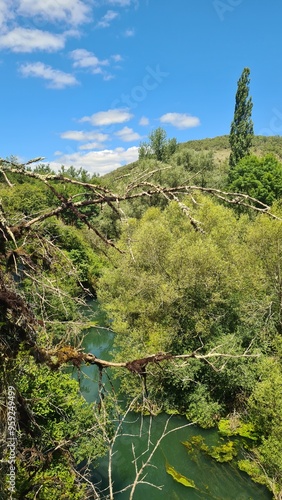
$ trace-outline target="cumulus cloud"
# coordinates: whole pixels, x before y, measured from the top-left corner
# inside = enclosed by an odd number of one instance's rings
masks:
[[[102,17],[102,19],[98,22],[97,27],[105,28],[109,27],[111,22],[118,16],[118,13],[114,11],[110,10]]]
[[[106,111],[101,111],[94,114],[90,116],[86,116],[81,119],[80,122],[90,122],[94,126],[104,126],[122,123],[129,121],[133,116],[127,109],[110,109]]]
[[[142,138],[138,133],[133,131],[133,129],[128,127],[124,127],[124,128],[116,132],[115,135],[119,137],[122,141],[126,142],[130,142],[134,141],[139,140]]]
[[[123,165],[136,161],[138,158],[138,147],[134,146],[127,149],[119,147],[112,150],[106,149],[99,151],[90,151],[86,153],[78,152],[67,154],[63,154],[56,159],[56,163],[50,163],[51,168],[59,168],[62,164],[67,167],[72,165],[76,168],[82,168],[92,173],[98,173],[103,175]]]
[[[65,22],[74,25],[78,25],[83,23],[89,21],[91,12],[90,4],[86,1],[80,0],[19,0],[19,4],[17,12],[23,16],[30,17],[37,16],[49,22]]]
[[[78,84],[78,82],[74,76],[70,74],[53,68],[41,62],[34,63],[28,63],[20,65],[20,70],[21,74],[25,77],[35,77],[44,79],[49,82],[48,87],[58,89],[60,89]]]
[[[160,121],[163,123],[167,123],[172,125],[176,127],[176,128],[183,129],[195,127],[200,125],[200,121],[198,117],[192,116],[188,114],[174,113],[166,113],[160,117]]]
[[[29,18],[35,21],[54,23],[64,23],[73,26],[77,26],[83,23],[91,21],[93,2],[92,0],[0,0],[0,27],[4,27],[7,28],[7,23],[18,16],[25,18]]]
[[[75,49],[77,50],[73,50],[70,54],[71,57],[74,61],[73,66],[75,67],[82,68],[86,68],[94,70],[96,72],[101,66],[105,66],[109,65],[109,61],[107,60],[99,60],[97,56],[93,53],[88,51],[85,49]]]
[[[110,63],[109,59],[100,60],[95,54],[85,49],[77,49],[70,52],[70,57],[74,60],[73,67],[78,68],[84,69],[89,71],[93,74],[101,74],[106,81],[115,77],[105,69]],[[118,62],[122,60],[122,57],[117,54],[109,57],[113,62]]]
[[[144,117],[141,117],[139,121],[139,125],[143,126],[147,126],[149,123],[149,119],[147,117],[143,116]]]
[[[105,142],[108,138],[108,136],[109,135],[94,131],[87,132],[83,131],[71,130],[72,131],[67,131],[62,133],[60,136],[61,138],[70,140],[79,141],[95,141],[100,142],[98,143]]]
[[[53,34],[49,32],[36,29],[30,29],[18,27],[4,34],[0,35],[0,48],[5,49],[9,49],[14,52],[25,52],[29,53],[38,50],[42,50],[50,52],[59,50],[63,48],[65,44],[65,35]]]

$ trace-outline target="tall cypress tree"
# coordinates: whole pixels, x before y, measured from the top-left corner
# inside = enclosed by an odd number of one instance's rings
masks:
[[[244,68],[244,69],[238,81],[237,88],[235,105],[234,118],[231,124],[229,140],[231,148],[231,152],[229,162],[231,168],[235,166],[241,158],[249,155],[251,144],[252,146],[252,139],[254,134],[253,127],[253,123],[251,118],[252,108],[253,106],[251,97],[249,95],[250,72],[249,68]]]

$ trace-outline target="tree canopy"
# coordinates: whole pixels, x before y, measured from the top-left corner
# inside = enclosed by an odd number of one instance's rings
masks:
[[[240,160],[232,170],[229,175],[230,183],[229,188],[233,191],[246,193],[251,196],[258,199],[263,203],[271,205],[276,200],[280,199],[282,194],[282,163],[273,155],[269,154],[261,158],[254,156],[248,156]]]
[[[160,127],[150,133],[148,137],[150,142],[141,142],[139,149],[139,159],[149,158],[152,157],[161,162],[168,160],[176,150],[177,146],[177,142],[175,138],[171,139],[167,139],[167,135],[165,130]]]

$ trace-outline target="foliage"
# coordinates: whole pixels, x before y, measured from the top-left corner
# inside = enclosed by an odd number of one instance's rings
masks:
[[[78,385],[69,374],[49,368],[43,355],[46,349],[65,343],[74,345],[80,341],[82,324],[80,311],[83,300],[91,291],[95,293],[96,282],[102,266],[102,259],[99,250],[93,251],[93,240],[78,226],[67,211],[61,210],[61,217],[52,216],[58,207],[58,201],[64,203],[83,198],[83,190],[79,184],[66,183],[64,187],[60,178],[46,167],[37,167],[37,173],[13,163],[8,174],[2,175],[0,186],[1,205],[0,210],[1,227],[0,240],[0,337],[1,355],[0,359],[1,381],[1,448],[6,437],[7,413],[5,409],[7,387],[12,384],[16,391],[18,440],[17,445],[17,498],[60,499],[84,499],[89,497],[89,462],[95,463],[97,458],[105,453],[105,438],[111,426],[100,426],[98,410],[88,404],[80,394]],[[1,498],[7,498],[5,488],[7,476],[5,468],[1,472]],[[89,220],[96,218],[97,210],[94,204],[94,210],[90,211]],[[40,176],[47,174],[49,181]],[[53,179],[57,177],[58,187]],[[77,172],[69,172],[76,176]]]
[[[85,499],[87,491],[86,483],[78,480],[75,468],[84,461],[95,463],[97,458],[105,453],[104,437],[93,410],[79,393],[78,383],[60,371],[52,371],[46,366],[36,363],[33,357],[23,349],[19,353],[9,376],[18,394],[18,424],[22,430],[20,434],[18,445],[21,449],[21,458],[18,463],[17,486],[17,493],[28,499],[34,498],[35,493],[39,500],[67,498]]]
[[[221,419],[218,424],[219,433],[224,436],[235,436],[237,435],[241,437],[245,437],[254,441],[257,441],[258,437],[255,431],[254,424],[250,422],[246,423],[241,422],[239,418],[235,416],[228,419]]]
[[[207,151],[198,152],[189,148],[183,148],[175,154],[173,160],[177,166],[181,166],[184,170],[182,174],[183,176],[189,174],[193,183],[204,187],[211,183],[211,179],[213,178],[215,166],[213,152],[211,151],[205,152]],[[212,184],[215,186],[215,183]]]
[[[140,220],[130,219],[122,228],[120,244],[123,249],[130,243],[130,254],[113,256],[114,267],[106,269],[100,281],[99,295],[105,307],[114,320],[113,327],[118,333],[116,340],[117,358],[136,357],[154,351],[177,353],[218,351],[235,355],[221,364],[220,359],[212,361],[212,367],[192,358],[187,364],[181,361],[163,365],[162,370],[152,367],[147,385],[149,389],[149,398],[167,411],[185,413],[189,419],[205,427],[211,426],[222,416],[235,411],[245,415],[244,421],[233,422],[227,431],[248,439],[248,449],[255,443],[267,477],[275,477],[275,488],[279,487],[280,451],[274,433],[269,441],[257,445],[263,429],[257,425],[250,406],[257,396],[257,384],[261,377],[261,368],[263,363],[267,364],[277,345],[277,334],[281,329],[280,270],[281,260],[281,222],[263,218],[249,219],[246,215],[236,218],[233,212],[205,198],[197,197],[194,204],[184,200],[194,218],[201,220],[203,232],[195,233],[187,221],[182,216],[178,206],[172,203],[163,210],[151,207]],[[231,459],[237,452],[232,443],[210,450],[220,460]],[[273,404],[270,392],[264,391],[265,420],[273,431],[273,421],[268,417]],[[128,394],[136,394],[135,381],[126,377],[121,385]],[[250,350],[261,357],[245,358],[236,357],[237,353]],[[258,418],[261,403],[257,403],[254,412]],[[282,208],[277,204],[275,213],[280,214]],[[267,484],[273,491],[273,487],[268,480]],[[282,432],[278,426],[277,436]],[[279,384],[276,392],[282,391]],[[276,385],[270,379],[269,384]]]
[[[49,235],[56,242],[56,246],[66,252],[74,267],[78,275],[78,279],[82,282],[84,286],[90,286],[91,291],[95,289],[97,280],[103,266],[104,259],[99,255],[93,251],[90,241],[86,232],[79,230],[75,227],[65,225],[59,221],[53,220],[44,225],[44,233]]]
[[[209,394],[209,388],[205,385],[198,385],[187,400],[187,405],[188,407],[185,414],[188,421],[198,422],[196,423],[203,428],[209,428],[214,426],[215,421],[218,417],[218,416],[222,411],[222,407],[219,402],[213,400],[213,399]]]
[[[239,460],[238,462],[238,466],[240,470],[245,472],[250,476],[252,477],[253,481],[263,485],[270,486],[269,481],[263,470],[261,468],[255,461],[251,460],[243,459],[245,460]]]
[[[148,143],[144,142],[140,144],[139,153],[139,159],[152,158],[152,157],[161,162],[166,161],[171,157],[176,150],[177,146],[177,143],[175,138],[168,140],[165,130],[160,127],[155,130],[148,135],[149,141]]]
[[[268,205],[272,205],[274,201],[279,199],[282,194],[282,165],[275,156],[269,154],[261,158],[254,156],[249,156],[242,159],[238,162],[230,172],[229,179],[230,182],[229,189],[234,192],[244,192]]]
[[[248,404],[249,413],[262,442],[256,451],[259,461],[267,471],[270,477],[274,477],[282,490],[282,449],[280,436],[282,431],[281,417],[282,405],[282,369],[280,360],[276,359],[269,360],[262,362],[260,372],[261,376],[255,387]]]
[[[71,472],[69,466],[65,460],[55,460],[48,465],[48,469],[38,471],[31,479],[32,474],[28,475],[26,468],[21,463],[17,463],[17,480],[16,487],[19,494],[23,493],[26,500],[33,500],[35,496],[40,500],[48,500],[51,498],[55,500],[67,500],[71,498],[73,500],[84,500],[88,494],[86,484],[80,484],[76,482],[76,476],[74,472]],[[34,463],[34,467],[38,464],[39,460]]]
[[[183,149],[191,149],[192,151],[205,152],[212,152],[215,157],[216,157],[220,154],[226,153],[226,157],[230,155],[230,150],[229,135],[225,135],[212,138],[193,140],[178,144],[177,152]],[[252,138],[252,143],[250,153],[259,156],[263,156],[268,153],[274,153],[278,158],[282,158],[282,137],[278,136],[262,136],[254,135]]]
[[[188,149],[182,149],[180,153],[177,154],[176,159],[177,164],[183,166],[186,171],[196,172],[204,170],[212,170],[214,166],[213,155],[212,151],[198,153],[192,150],[187,148]]]
[[[235,108],[233,122],[232,120],[229,139],[230,143],[231,151],[229,162],[231,169],[238,163],[238,161],[249,154],[252,142],[252,138],[254,134],[253,129],[253,124],[251,119],[252,107],[252,99],[249,97],[250,69],[245,67],[238,81],[235,102]]]
[[[116,345],[118,349],[117,359],[143,356],[147,353],[163,351],[175,354],[183,354],[201,349],[202,354],[220,345],[220,353],[237,354],[248,347],[251,341],[258,353],[267,348],[274,329],[274,316],[266,325],[265,316],[269,304],[265,289],[268,278],[264,273],[260,261],[245,239],[252,225],[247,217],[236,220],[232,211],[199,196],[197,205],[190,205],[192,215],[201,220],[204,233],[195,232],[176,204],[172,203],[163,211],[156,208],[149,209],[140,221],[130,220],[123,228],[120,243],[122,250],[130,243],[130,252],[126,254],[112,255],[114,266],[105,270],[99,284],[99,296],[104,306],[113,320],[113,328],[117,332]],[[220,357],[215,363],[217,371],[210,365],[204,365],[193,358],[183,366],[181,362],[174,364],[173,368],[164,366],[162,371],[154,368],[154,378],[149,380],[150,397],[164,403],[166,408],[176,408],[203,425],[212,425],[227,406],[240,405],[236,401],[238,391],[247,396],[252,391],[257,377],[257,358],[238,358],[234,357],[221,369]],[[128,392],[134,391],[127,378],[123,381]]]
[[[178,144],[175,153],[167,160],[159,162],[148,154],[142,159],[113,171],[99,179],[102,184],[110,187],[116,192],[127,194],[127,185],[137,185],[141,181],[146,181],[163,186],[176,186],[185,184],[216,188],[226,191],[229,187],[230,181],[228,174],[230,171],[228,163],[230,152],[228,136],[223,136],[210,139],[205,139]],[[140,218],[149,207],[156,206],[163,208],[168,204],[165,198],[160,196],[143,196],[124,202],[123,208],[128,217]],[[254,136],[251,153],[260,157],[271,152],[282,159],[282,137],[270,137]],[[108,207],[104,207],[102,212],[98,214],[96,221],[101,229],[112,239],[120,238],[120,224],[117,215]]]
[[[5,184],[0,184],[0,194],[3,205],[7,213],[9,213],[12,218],[35,215],[37,214],[48,206],[49,199],[46,187],[31,180],[32,181],[20,184],[16,184],[9,189]]]
[[[66,168],[63,164],[58,172],[66,178],[74,179],[84,183],[95,183],[99,182],[99,174],[95,174],[95,173],[91,176],[89,172],[82,168],[76,168],[72,166]]]

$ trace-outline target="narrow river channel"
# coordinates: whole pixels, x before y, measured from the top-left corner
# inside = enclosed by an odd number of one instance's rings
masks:
[[[194,436],[202,435],[208,445],[220,445],[220,437],[216,430],[204,430],[196,426],[190,426],[171,433],[163,439],[151,462],[152,466],[145,469],[148,474],[145,480],[163,488],[157,489],[145,484],[138,485],[134,495],[134,500],[164,500],[206,499],[221,500],[272,500],[272,495],[266,488],[255,483],[244,473],[240,472],[236,466],[230,463],[220,464],[202,452],[189,454],[181,442],[189,440]],[[145,451],[147,446],[149,418],[145,416],[140,437],[140,415],[130,414],[123,428],[123,435],[118,439],[113,462],[114,491],[119,491],[132,482],[135,474],[132,462],[132,442],[135,447],[137,455]],[[85,337],[83,345],[87,352],[91,352],[101,359],[109,360],[114,336],[105,326],[105,315],[95,301],[92,307],[91,320],[96,320],[99,326],[89,330]],[[88,403],[97,400],[98,389],[98,370],[96,366],[82,366],[81,387],[82,392]],[[98,483],[101,490],[108,487],[108,461],[106,457],[99,460],[99,465],[93,476],[93,482]],[[164,429],[168,416],[163,414],[153,418],[151,433],[151,440],[154,445]],[[166,471],[166,463],[170,464],[177,472],[194,481],[195,488],[185,486],[175,481]],[[179,416],[173,416],[169,423],[169,429],[182,426],[188,423],[185,417]],[[129,500],[129,489],[125,492],[115,494],[115,500]],[[137,437],[126,436],[126,434],[133,435]]]

